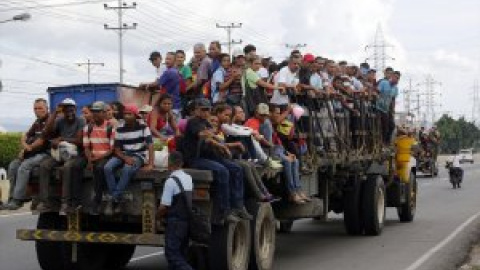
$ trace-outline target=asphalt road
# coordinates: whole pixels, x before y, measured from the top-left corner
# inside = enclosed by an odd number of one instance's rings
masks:
[[[465,176],[462,190],[453,190],[447,179],[446,171],[442,169],[438,178],[419,178],[419,195],[417,215],[413,223],[407,224],[399,223],[395,209],[389,209],[387,213],[387,223],[382,235],[377,237],[353,237],[345,235],[341,216],[332,216],[333,220],[327,223],[309,220],[295,222],[292,233],[278,236],[274,269],[285,270],[289,269],[368,270],[431,270],[456,269],[467,255],[470,244],[480,236],[480,178],[480,165],[465,165]],[[37,218],[28,214],[11,214],[0,213],[0,270],[38,270],[33,242],[15,241],[15,228],[33,228]],[[138,248],[128,269],[150,270],[167,269],[162,249],[158,248]]]

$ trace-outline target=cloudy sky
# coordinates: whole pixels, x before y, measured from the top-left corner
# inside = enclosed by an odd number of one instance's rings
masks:
[[[308,44],[302,51],[339,60],[345,60],[361,63],[373,52],[365,51],[365,46],[373,42],[377,26],[381,24],[387,43],[393,47],[387,48],[387,54],[396,59],[386,62],[404,73],[401,85],[402,90],[407,88],[410,78],[415,89],[425,90],[425,78],[429,74],[441,84],[435,88],[440,95],[436,97],[438,115],[446,111],[455,117],[463,115],[471,119],[473,102],[473,85],[479,74],[480,46],[480,0],[321,0],[225,0],[138,0],[136,9],[127,10],[124,17],[124,23],[138,23],[137,29],[128,31],[124,38],[125,58],[125,83],[134,85],[144,81],[151,81],[154,72],[147,58],[152,49],[163,52],[182,48],[190,53],[193,43],[215,40],[226,41],[226,32],[222,29],[216,29],[215,24],[243,23],[242,28],[232,30],[232,38],[256,45],[260,54],[268,54],[280,61],[288,52],[285,44]],[[91,61],[105,63],[105,67],[95,67],[92,72],[92,82],[118,82],[118,45],[116,32],[104,30],[104,22],[115,27],[117,15],[113,10],[104,10],[103,3],[114,6],[118,1],[76,0],[1,0],[0,5],[0,22],[20,13],[29,12],[33,18],[26,22],[12,22],[0,24],[0,78],[3,83],[3,90],[0,94],[0,125],[12,130],[24,129],[33,119],[30,102],[39,97],[46,97],[46,87],[51,86],[87,83],[86,68],[75,66],[79,62]],[[398,107],[403,108],[402,97]]]

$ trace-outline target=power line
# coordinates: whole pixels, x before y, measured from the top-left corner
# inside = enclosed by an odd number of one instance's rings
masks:
[[[90,76],[91,78],[91,67],[94,66],[102,66],[102,67],[106,64],[102,63],[99,63],[91,62],[90,59],[87,59],[87,62],[81,63],[77,63],[77,66],[87,66],[87,76],[88,80],[87,81],[89,85],[91,81]]]
[[[74,1],[72,2],[55,4],[45,5],[24,6],[20,7],[12,7],[8,8],[0,9],[0,12],[4,12],[20,10],[42,9],[49,8],[54,8],[65,7],[83,5],[88,4],[92,4],[104,2],[112,2],[113,0],[107,1],[109,0],[86,0],[84,1]]]
[[[119,39],[119,70],[120,84],[123,84],[123,75],[124,71],[123,66],[123,35],[125,31],[130,30],[136,29],[138,23],[133,23],[132,25],[128,25],[125,23],[123,23],[123,14],[124,10],[131,9],[136,9],[136,1],[132,5],[128,5],[125,3],[122,4],[122,0],[118,0],[118,6],[111,7],[106,4],[103,6],[107,10],[116,10],[118,17],[118,27],[109,27],[108,24],[104,24],[104,30],[113,30],[117,32]]]
[[[365,48],[366,52],[369,49],[373,49],[373,55],[367,57],[366,61],[373,60],[373,65],[375,69],[383,71],[385,69],[387,60],[395,60],[394,58],[387,55],[386,52],[386,48],[394,47],[386,43],[382,29],[381,25],[379,23],[375,34],[375,38],[373,43],[366,46]]]
[[[243,27],[242,26],[242,23],[236,23],[238,24],[232,23],[225,25],[221,25],[217,23],[216,24],[216,28],[218,28],[225,29],[227,32],[227,42],[224,43],[228,46],[228,54],[231,55],[231,47],[232,45],[241,44],[242,42],[242,40],[240,40],[236,41],[231,38],[231,35],[232,29],[239,28]]]

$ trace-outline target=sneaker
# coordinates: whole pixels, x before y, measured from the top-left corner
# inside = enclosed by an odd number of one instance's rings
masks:
[[[240,222],[240,220],[238,216],[232,213],[229,214],[223,218],[222,217],[222,222],[220,223],[233,223]]]
[[[62,203],[59,211],[59,215],[65,216],[66,215],[71,212],[71,210],[68,204],[66,203]]]
[[[53,210],[50,204],[44,202],[40,202],[36,208],[36,211],[40,213],[54,212],[53,211]]]
[[[17,210],[23,206],[23,202],[22,202],[19,200],[13,199],[8,203],[4,206],[5,211],[6,210],[10,210],[12,211]]]
[[[113,200],[109,199],[108,199],[106,203],[105,209],[104,211],[105,215],[110,216],[114,215],[113,214]]]
[[[283,166],[280,162],[275,160],[269,159],[267,164],[268,164],[269,167],[273,169],[282,169],[283,167]]]
[[[252,220],[253,218],[254,217],[250,214],[248,212],[245,208],[246,207],[242,207],[242,208],[234,210],[233,214],[237,217],[238,217],[245,220]]]

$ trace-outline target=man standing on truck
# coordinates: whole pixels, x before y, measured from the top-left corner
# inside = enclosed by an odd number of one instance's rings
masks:
[[[124,109],[124,117],[125,123],[117,128],[115,133],[114,152],[115,156],[108,161],[104,168],[104,172],[110,195],[105,212],[108,216],[114,213],[122,213],[126,199],[124,193],[130,181],[134,176],[137,171],[145,165],[144,170],[153,170],[154,158],[153,140],[150,130],[146,124],[137,120],[140,118],[137,106],[133,104],[127,104]],[[120,167],[120,178],[118,182],[115,176],[115,170]]]
[[[10,186],[9,199],[7,204],[2,206],[0,205],[0,209],[16,210],[22,207],[25,199],[27,186],[32,169],[47,157],[47,144],[41,137],[41,135],[44,130],[48,117],[48,107],[45,99],[37,99],[34,103],[34,112],[37,118],[30,128],[28,132],[22,135],[21,142],[23,149],[20,153],[18,158],[14,160],[9,164],[8,171],[8,177],[10,180]]]
[[[378,83],[379,96],[377,100],[376,108],[380,113],[382,125],[382,130],[383,140],[385,145],[389,145],[391,141],[391,137],[395,126],[394,118],[396,97],[398,96],[398,90],[397,85],[399,81],[401,75],[399,71],[394,71],[388,79],[383,79]]]
[[[102,198],[102,194],[105,189],[105,183],[104,168],[106,163],[113,153],[113,148],[115,132],[113,126],[105,119],[105,110],[106,106],[103,102],[99,101],[94,103],[91,107],[93,122],[85,126],[83,130],[83,145],[88,163],[87,169],[92,170],[93,172],[94,189],[95,193],[93,201],[91,214],[99,215],[99,209]]]
[[[183,155],[179,152],[173,152],[169,154],[168,163],[168,167],[171,174],[165,182],[160,205],[158,209],[158,214],[160,218],[165,218],[166,223],[165,240],[165,255],[170,269],[188,270],[193,268],[187,262],[185,254],[188,247],[189,241],[188,233],[190,224],[189,219],[191,213],[193,184],[191,176],[187,174],[182,170],[183,164]]]
[[[60,166],[61,170],[62,188],[62,201],[60,213],[65,214],[72,211],[80,206],[81,200],[77,191],[72,194],[72,190],[79,190],[82,182],[82,174],[77,172],[84,170],[85,158],[81,155],[82,139],[82,131],[85,125],[85,121],[83,118],[76,116],[76,104],[74,100],[67,98],[60,103],[58,107],[48,120],[42,139],[49,140],[53,149],[57,149],[65,147],[76,148],[77,155],[71,155],[64,158],[55,159],[54,157],[50,156],[43,160],[40,165],[39,182],[39,196],[40,202],[37,208],[38,212],[52,212],[51,197],[49,186],[51,181],[52,171],[54,168]],[[63,113],[63,117],[57,117],[58,113]]]

